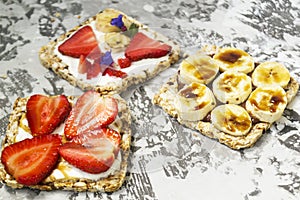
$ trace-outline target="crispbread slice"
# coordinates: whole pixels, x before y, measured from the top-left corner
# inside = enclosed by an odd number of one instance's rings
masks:
[[[264,122],[258,122],[254,124],[248,134],[244,136],[233,136],[225,133],[221,131],[214,127],[210,121],[196,121],[196,122],[181,120],[178,116],[176,108],[174,105],[174,99],[176,98],[176,94],[178,90],[177,74],[170,78],[168,82],[163,85],[153,99],[153,103],[159,106],[168,114],[173,117],[177,119],[179,123],[187,127],[198,131],[204,135],[213,138],[226,145],[233,149],[238,149],[245,148],[253,146],[258,139],[262,136],[263,132],[270,128],[271,124]],[[292,101],[296,94],[299,88],[299,85],[295,79],[291,77],[291,79],[286,89],[287,99],[288,103]],[[217,47],[213,46],[206,46],[200,51],[208,55],[213,55],[217,51]]]
[[[179,54],[180,50],[179,46],[173,41],[161,34],[155,31],[150,29],[144,25],[120,11],[112,9],[106,9],[99,13],[105,12],[117,12],[122,15],[132,22],[138,25],[140,29],[153,35],[154,39],[165,43],[172,46],[172,50],[169,54],[167,58],[161,61],[155,66],[151,69],[147,69],[135,74],[128,75],[127,77],[123,79],[121,84],[117,84],[114,82],[110,82],[105,85],[94,84],[90,83],[85,80],[77,78],[77,77],[70,73],[69,66],[62,61],[55,52],[55,49],[57,45],[79,29],[83,26],[90,24],[96,20],[97,15],[90,18],[84,22],[80,25],[75,27],[51,42],[44,46],[40,48],[39,54],[40,60],[43,66],[50,69],[64,79],[65,79],[71,84],[79,87],[84,90],[94,89],[98,92],[103,94],[114,93],[119,93],[124,90],[131,85],[140,83],[152,78],[159,73],[167,68],[172,64],[176,62],[179,58]]]
[[[30,188],[42,190],[53,190],[57,189],[62,190],[87,191],[91,191],[92,192],[97,191],[112,192],[118,190],[122,185],[125,179],[127,168],[127,161],[129,154],[131,138],[131,131],[130,127],[131,121],[131,117],[129,109],[124,99],[123,99],[118,95],[114,95],[118,102],[118,109],[119,111],[117,121],[113,122],[122,128],[120,133],[122,137],[120,147],[121,156],[121,160],[120,169],[118,169],[112,174],[107,177],[97,180],[93,180],[86,178],[74,178],[66,177],[62,179],[56,179],[50,176],[44,180],[44,181],[37,185],[30,186]],[[2,143],[2,149],[7,146],[14,143],[16,135],[18,134],[19,125],[23,115],[25,115],[26,109],[26,105],[28,98],[17,98],[14,104],[13,110],[10,116],[8,125],[5,137]],[[20,184],[10,175],[5,171],[4,167],[0,162],[0,179],[9,186],[13,188],[22,188],[26,186]],[[67,98],[72,102],[75,100],[75,97],[71,96]],[[58,166],[63,162],[67,162],[61,159],[57,166]]]

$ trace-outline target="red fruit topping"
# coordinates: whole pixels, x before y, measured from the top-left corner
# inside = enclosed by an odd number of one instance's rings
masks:
[[[90,64],[87,70],[87,79],[89,79],[97,77],[98,75],[101,71],[100,63],[96,62],[92,63],[94,64]]]
[[[86,73],[88,68],[89,68],[90,62],[87,61],[85,56],[81,55],[80,58],[78,68],[78,72],[82,74]]]
[[[103,75],[107,75],[106,74],[110,76],[113,76],[121,78],[125,78],[127,75],[126,73],[119,70],[114,69],[110,67],[109,67],[104,71]]]
[[[87,56],[81,55],[80,58],[78,68],[78,72],[82,74],[87,73],[87,79],[90,79],[98,76],[98,75],[101,71],[100,63],[102,55],[102,54],[99,49],[100,48],[94,48]]]
[[[138,32],[133,38],[128,46],[125,51],[125,56],[132,61],[136,61],[147,58],[159,58],[166,55],[170,52],[172,47],[166,44],[160,42],[156,40],[150,38],[144,34],[140,32]]]
[[[22,141],[15,143],[4,148],[1,157],[1,161],[4,166],[6,171],[15,178],[18,183],[23,184],[28,186],[37,184],[44,180],[53,170],[55,168],[59,158],[59,154],[58,151],[61,144],[61,137],[56,134],[51,134],[49,135],[45,135],[34,137],[31,139],[26,139]]]
[[[38,135],[50,134],[62,123],[71,111],[71,106],[66,96],[62,95],[49,97],[47,96],[37,94],[30,97],[28,100],[26,107],[26,115],[28,122],[29,127],[31,131],[31,134],[35,136]]]
[[[122,68],[126,68],[130,66],[131,65],[131,61],[127,58],[120,58],[118,59],[118,63],[121,69]]]
[[[59,152],[62,157],[68,162],[72,165],[86,172],[94,174],[100,173],[108,170],[112,165],[119,150],[119,146],[121,138],[120,134],[114,130],[108,129],[99,129],[82,133],[74,138],[71,142],[66,143],[60,148]]]
[[[59,52],[65,55],[73,57],[78,58],[82,55],[87,56],[92,50],[96,48],[99,49],[98,47],[98,43],[95,35],[91,27],[89,26],[84,26],[84,27],[80,29],[75,33],[68,39],[58,47]]]
[[[103,55],[103,54],[99,48],[94,48],[86,57],[91,61],[97,62],[100,63],[101,59],[101,58]]]
[[[74,137],[70,142],[77,143],[75,144],[80,144],[86,147],[95,146],[97,146],[97,144],[101,143],[100,139],[102,139],[104,137],[114,144],[115,148],[114,152],[116,156],[117,155],[119,150],[119,145],[121,141],[121,137],[120,133],[112,129],[106,128],[100,128],[88,132],[86,133],[82,133]]]
[[[117,102],[114,98],[110,97],[103,97],[98,93],[94,91],[87,91],[81,96],[80,96],[75,105],[72,109],[65,123],[64,133],[67,139],[71,139],[75,136],[81,133],[99,128],[100,127],[105,127],[114,121],[118,113],[118,106]]]

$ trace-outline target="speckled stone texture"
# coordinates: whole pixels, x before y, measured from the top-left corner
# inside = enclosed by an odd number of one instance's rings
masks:
[[[109,7],[120,10],[179,43],[182,50],[182,56],[195,52],[204,45],[209,44],[220,46],[233,46],[247,51],[259,62],[268,60],[281,62],[289,69],[293,78],[300,82],[300,2],[295,0],[262,1],[212,0],[205,1],[193,0],[126,0],[122,1],[114,0],[82,1],[68,0],[2,0],[0,4],[0,131],[2,140],[8,122],[9,114],[12,110],[13,103],[18,96],[23,97],[38,93],[52,95],[56,94],[77,95],[83,92],[78,88],[74,87],[39,64],[38,53],[40,47],[102,10]],[[179,64],[175,64],[155,78],[142,84],[128,88],[121,96],[126,99],[132,113],[132,130],[133,138],[129,165],[126,182],[119,191],[112,193],[82,193],[62,191],[54,191],[48,192],[28,189],[14,190],[0,183],[0,199],[68,199],[72,200],[87,199],[198,199],[211,200],[215,199],[232,200],[296,200],[300,199],[300,91],[284,114],[259,140],[252,148],[236,151],[229,148],[192,130],[183,127],[151,102],[154,95],[159,89],[177,70]]]

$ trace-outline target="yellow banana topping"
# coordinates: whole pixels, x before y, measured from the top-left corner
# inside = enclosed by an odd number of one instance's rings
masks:
[[[119,32],[113,32],[111,33],[106,33],[104,37],[104,39],[108,46],[115,52],[122,51],[130,42],[130,38],[123,34]]]
[[[283,65],[277,62],[266,62],[262,63],[258,66],[256,68],[253,72],[252,77],[253,85],[257,86],[267,86],[278,85],[284,88],[285,87],[287,86],[290,80],[290,74],[286,67]]]
[[[221,71],[233,70],[241,72],[246,73],[246,74],[254,70],[254,61],[252,57],[249,54],[242,50],[234,48],[228,47],[226,48],[221,48],[213,57],[213,58],[219,66]]]
[[[279,86],[273,86],[271,87],[259,87],[254,90],[250,95],[247,101],[246,102],[246,108],[249,113],[261,121],[271,123],[279,119],[283,113],[284,110],[287,104],[287,99],[285,91]]]
[[[179,80],[184,83],[187,84],[191,84],[189,83],[195,82],[207,84],[215,77],[219,70],[218,64],[217,66],[214,61],[211,57],[199,53],[189,56],[189,57],[182,61],[179,68]]]
[[[251,128],[252,124],[251,118],[247,111],[242,107],[234,104],[226,104],[216,107],[211,113],[211,119],[214,126],[219,130],[234,136],[242,136],[247,134]]]
[[[119,32],[122,30],[118,27],[113,25],[111,25],[111,21],[113,18],[117,18],[120,14],[120,13],[114,10],[110,9],[107,9],[102,12],[96,15],[96,28],[97,30],[105,33],[114,32]],[[122,20],[126,27],[130,27],[131,23],[124,14]]]
[[[175,99],[174,103],[178,113],[179,118],[183,120],[190,121],[196,121],[201,120],[215,107],[216,103],[214,96],[212,92],[208,87],[203,84],[197,83],[195,82],[188,85],[187,85],[180,90],[178,92]]]
[[[248,97],[252,91],[252,87],[251,78],[245,74],[240,72],[230,70],[225,72],[224,72],[216,78],[214,82],[213,83],[213,91],[217,99],[223,103],[226,103],[239,104],[245,101]]]

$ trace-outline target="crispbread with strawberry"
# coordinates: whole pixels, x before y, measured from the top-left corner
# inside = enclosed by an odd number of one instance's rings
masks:
[[[56,189],[82,191],[102,191],[111,192],[120,188],[125,179],[127,164],[127,160],[129,153],[131,132],[130,129],[130,113],[125,101],[118,95],[102,95],[96,91],[90,90],[77,97],[67,97],[63,95],[51,96],[39,95],[33,95],[27,98],[18,98],[14,105],[14,109],[10,117],[6,135],[3,141],[1,154],[0,175],[1,180],[9,186],[16,188],[28,187],[43,190],[52,190]]]
[[[60,76],[68,81],[73,85],[77,86],[84,90],[93,89],[103,94],[112,93],[118,93],[125,90],[128,86],[146,81],[167,68],[179,59],[179,46],[173,41],[161,34],[154,31],[118,10],[110,9],[106,9],[101,12],[41,48],[40,53],[40,59],[42,64],[47,68],[51,69]]]

